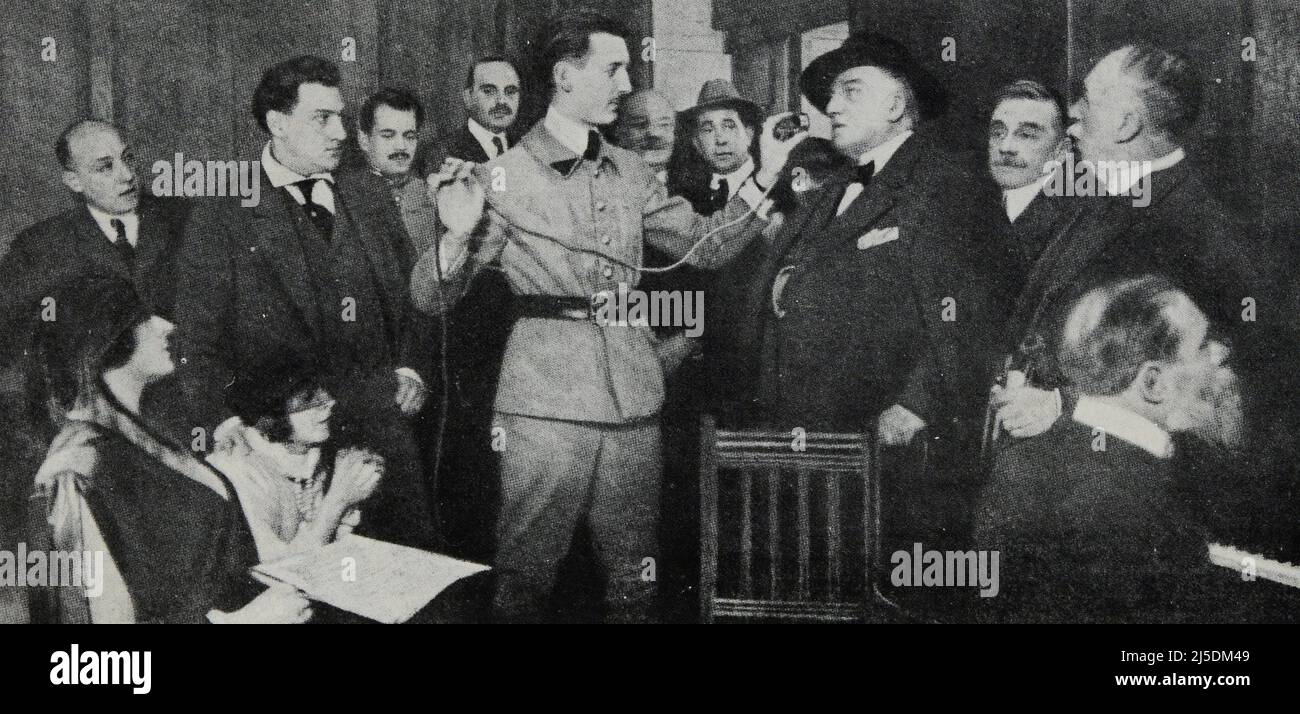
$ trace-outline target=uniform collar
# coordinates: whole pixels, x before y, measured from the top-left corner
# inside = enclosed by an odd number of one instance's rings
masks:
[[[596,130],[595,127],[569,117],[559,112],[554,108],[549,108],[543,123],[544,127],[559,144],[570,151],[575,156],[580,157],[586,150],[589,132]]]

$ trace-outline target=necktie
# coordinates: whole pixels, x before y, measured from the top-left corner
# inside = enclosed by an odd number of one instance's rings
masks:
[[[587,146],[580,158],[572,159],[565,159],[554,162],[552,165],[557,171],[567,176],[578,162],[583,160],[593,162],[598,159],[601,140],[599,133],[593,130],[589,132]]]
[[[327,240],[331,239],[334,220],[333,214],[323,206],[314,202],[313,197],[313,191],[316,184],[325,179],[319,178],[301,180],[293,184],[298,187],[304,198],[303,208],[323,238]]]
[[[134,273],[135,263],[135,250],[128,240],[125,227],[124,222],[117,218],[111,219],[110,224],[116,236],[116,240],[113,241],[113,246],[121,257],[129,273]]]
[[[725,178],[719,179],[718,185],[714,192],[712,199],[712,203],[715,210],[723,210],[730,198],[730,194],[728,181]]]
[[[500,136],[495,136],[492,138],[492,142],[496,150],[496,156],[500,156],[502,154],[506,152],[506,147]]]

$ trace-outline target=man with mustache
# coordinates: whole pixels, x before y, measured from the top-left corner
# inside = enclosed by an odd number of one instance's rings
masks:
[[[460,557],[486,559],[493,551],[492,526],[499,485],[497,477],[498,457],[491,447],[492,405],[514,311],[510,289],[499,270],[488,269],[476,277],[464,299],[440,319],[445,332],[447,383],[439,387],[447,393],[440,453],[426,448],[426,460],[436,471],[440,517],[449,548]],[[448,157],[482,164],[506,152],[518,137],[514,132],[523,89],[515,66],[502,56],[485,56],[471,63],[462,96],[468,119],[460,131],[429,146],[423,153],[422,177],[437,171]]]
[[[1070,149],[1070,140],[1066,132],[1066,110],[1064,100],[1053,90],[1034,80],[1019,79],[1003,87],[996,92],[988,132],[988,163],[990,175],[999,188],[1005,221],[999,220],[1000,246],[995,255],[997,273],[1006,281],[1004,300],[1014,299],[1023,285],[1025,277],[1045,245],[1059,227],[1066,208],[1063,202],[1043,192],[1052,166],[1063,164]]]
[[[433,243],[436,226],[436,217],[424,181],[411,170],[417,144],[419,130],[423,122],[423,108],[415,96],[404,89],[385,88],[367,98],[358,116],[358,143],[366,157],[371,173],[382,177],[389,186],[407,232],[414,256],[420,254]]]
[[[412,276],[412,295],[419,307],[431,312],[445,311],[483,267],[498,260],[517,296],[520,315],[511,332],[494,407],[502,454],[502,509],[498,524],[495,609],[500,620],[541,620],[557,571],[581,522],[588,525],[606,583],[607,619],[623,621],[653,620],[658,564],[657,535],[662,460],[658,419],[664,396],[664,374],[649,326],[602,323],[592,309],[596,296],[637,284],[646,242],[704,268],[724,263],[756,236],[763,222],[753,215],[776,171],[749,178],[728,205],[708,218],[700,217],[683,198],[671,198],[639,155],[604,142],[597,128],[615,121],[620,100],[630,92],[628,30],[619,22],[590,10],[569,10],[546,24],[537,43],[537,69],[545,72],[549,101],[546,116],[510,151],[481,167],[449,161],[437,178],[438,219],[448,228],[439,248],[422,256]],[[781,166],[794,142],[764,141],[764,165]]]
[[[674,147],[676,124],[676,113],[670,101],[654,89],[641,89],[633,92],[625,97],[619,111],[619,118],[614,125],[614,140],[618,146],[638,153],[655,172],[658,179],[663,183],[667,183],[667,166]]]
[[[209,448],[246,448],[245,425],[231,408],[240,395],[228,392],[239,377],[264,369],[269,355],[290,354],[319,365],[336,400],[341,443],[369,447],[386,459],[386,477],[365,505],[358,533],[419,548],[437,545],[420,474],[420,461],[407,419],[419,411],[425,399],[429,336],[420,332],[406,294],[410,263],[403,228],[383,179],[364,171],[335,175],[346,139],[339,71],[333,63],[315,56],[299,56],[268,68],[255,90],[252,105],[257,124],[271,136],[260,155],[262,199],[256,207],[242,208],[236,199],[212,199],[199,204],[191,218],[179,260],[176,315],[179,377],[189,402],[194,425]]]

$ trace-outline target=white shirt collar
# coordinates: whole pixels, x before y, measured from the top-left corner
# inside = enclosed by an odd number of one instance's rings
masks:
[[[1155,160],[1134,162],[1119,162],[1125,166],[1137,166],[1137,171],[1122,170],[1116,174],[1113,186],[1106,171],[1098,171],[1097,176],[1104,192],[1108,195],[1113,196],[1129,194],[1132,186],[1139,183],[1143,177],[1151,173],[1170,168],[1185,158],[1184,148],[1179,147],[1168,154]]]
[[[579,156],[585,152],[588,144],[588,132],[595,130],[592,126],[580,121],[573,119],[550,107],[543,122],[544,128],[554,136],[563,146]]]
[[[1075,421],[1126,441],[1162,459],[1171,457],[1173,452],[1173,442],[1167,431],[1147,418],[1123,408],[1085,395],[1078,400],[1073,415]]]
[[[746,159],[745,163],[737,170],[725,175],[714,173],[711,180],[710,188],[716,190],[721,180],[725,179],[728,185],[729,197],[734,197],[743,182],[754,172],[755,168],[752,157]]]
[[[107,236],[110,242],[116,243],[117,235],[111,224],[112,220],[121,220],[124,226],[128,243],[133,246],[138,245],[138,237],[139,217],[137,212],[115,215],[107,213],[87,202],[86,206],[95,222],[103,233]]]
[[[908,138],[915,132],[908,130],[863,154],[859,159],[857,165],[864,166],[868,163],[874,163],[873,174],[879,174],[890,159]]]
[[[333,176],[328,172],[321,172],[308,176],[304,176],[294,171],[283,164],[274,157],[271,148],[271,142],[269,141],[265,144],[262,154],[261,165],[269,181],[273,187],[278,188],[311,178],[322,178],[331,183],[334,181]]]
[[[474,118],[469,118],[467,122],[468,129],[471,134],[478,142],[489,157],[495,157],[497,154],[496,146],[492,143],[494,138],[500,138],[503,146],[509,147],[508,138],[504,132],[493,132],[480,124]]]
[[[1003,191],[1005,209],[1009,220],[1013,222],[1022,214],[1039,193],[1051,175],[1049,174],[1024,186]]]

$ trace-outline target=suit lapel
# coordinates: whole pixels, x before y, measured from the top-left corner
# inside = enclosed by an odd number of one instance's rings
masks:
[[[847,239],[855,240],[873,227],[895,207],[899,193],[908,185],[915,165],[921,154],[921,139],[914,135],[905,141],[871,182],[853,201],[841,215],[832,218],[819,248],[828,249]],[[830,211],[837,210],[839,201],[838,197]],[[836,196],[842,196],[842,189]]]
[[[376,207],[375,202],[366,200],[359,190],[353,191],[355,184],[367,179],[363,176],[340,178],[335,185],[336,207],[339,213],[346,212],[354,235],[369,263],[387,319],[391,339],[396,337],[393,331],[397,324],[396,306],[401,304],[400,285],[394,285],[392,278],[401,272],[393,262],[394,257],[390,251],[385,249],[386,244],[379,236],[371,235],[370,226],[384,226],[384,216],[371,214],[371,209]],[[386,191],[388,187],[380,187]]]
[[[251,209],[252,223],[251,239],[278,276],[282,285],[306,323],[318,336],[321,332],[321,318],[314,297],[314,292],[308,281],[309,271],[299,236],[306,228],[304,224],[308,219],[304,212],[288,205],[292,200],[283,189],[274,188],[263,174],[261,192],[264,199]]]
[[[163,213],[156,202],[149,201],[141,204],[138,241],[136,256],[137,272],[141,275],[148,275],[153,269],[171,236],[168,233],[172,227],[164,222]]]
[[[75,233],[79,246],[91,263],[109,274],[125,277],[134,281],[121,257],[112,246],[110,240],[99,227],[84,204],[78,211]]]
[[[458,142],[457,150],[464,160],[476,163],[484,163],[490,160],[487,154],[481,145],[469,130],[468,127],[463,127]]]

